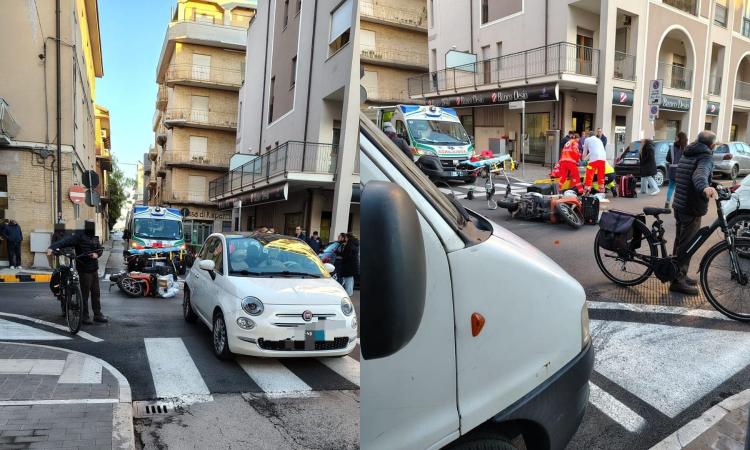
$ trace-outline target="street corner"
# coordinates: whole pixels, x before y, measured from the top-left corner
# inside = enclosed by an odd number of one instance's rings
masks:
[[[131,391],[127,379],[116,369],[104,361],[83,353],[50,346],[20,343],[0,342],[0,447],[19,448],[55,448],[59,447],[135,449],[132,422]]]
[[[48,283],[52,277],[51,273],[26,273],[22,272],[18,273],[10,273],[10,271],[5,271],[6,273],[0,272],[0,283]]]

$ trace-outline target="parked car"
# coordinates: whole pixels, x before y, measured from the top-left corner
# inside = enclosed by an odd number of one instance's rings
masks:
[[[750,237],[750,176],[744,178],[741,184],[732,187],[731,190],[733,191],[731,199],[723,202],[722,209],[730,228],[736,229],[738,237]]]
[[[615,174],[618,176],[629,175],[633,174],[636,178],[640,178],[640,141],[633,141],[615,161]],[[666,158],[673,144],[673,141],[661,140],[654,141],[655,153],[655,159],[657,167],[657,173],[654,178],[658,186],[664,185],[667,181],[667,169],[668,165]]]
[[[184,319],[190,323],[199,319],[207,325],[212,332],[213,350],[217,357],[224,359],[235,353],[257,356],[298,357],[344,356],[355,348],[357,337],[357,320],[353,305],[342,286],[329,275],[333,268],[330,264],[323,264],[307,244],[298,239],[274,234],[244,233],[214,233],[208,237],[187,276],[183,301]]]
[[[714,175],[723,175],[732,179],[736,179],[738,175],[750,173],[750,146],[743,142],[738,142],[734,142],[722,143],[716,146],[713,153],[714,167],[713,171]]]
[[[318,256],[324,264],[329,263],[335,266],[335,261],[336,257],[335,252],[339,247],[340,243],[335,241],[326,245]],[[360,277],[358,273],[354,280],[354,289],[359,291],[359,281]]]

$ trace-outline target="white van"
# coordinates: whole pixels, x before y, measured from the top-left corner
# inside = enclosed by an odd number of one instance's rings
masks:
[[[588,381],[594,363],[584,290],[579,283],[535,247],[442,194],[426,177],[368,118],[360,115],[361,298],[361,449],[370,450],[461,448],[504,449],[563,449],[580,425],[588,400]]]

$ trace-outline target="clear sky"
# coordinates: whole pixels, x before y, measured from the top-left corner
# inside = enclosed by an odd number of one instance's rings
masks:
[[[156,80],[156,68],[172,7],[176,4],[175,0],[98,0],[104,74],[97,82],[96,103],[109,109],[111,120],[112,152],[127,175],[134,178],[136,169],[135,162],[140,160],[154,141],[152,125],[157,89]]]

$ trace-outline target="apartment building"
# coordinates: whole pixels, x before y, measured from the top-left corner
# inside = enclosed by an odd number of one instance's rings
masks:
[[[106,187],[100,184],[99,193],[104,201],[96,207],[73,203],[69,195],[70,187],[83,184],[82,176],[86,170],[95,170],[105,181],[110,159],[108,110],[95,106],[96,92],[96,77],[103,77],[103,68],[97,0],[61,0],[59,40],[56,39],[56,2],[27,1],[14,3],[14,7],[3,7],[0,16],[0,165],[0,219],[16,219],[23,230],[22,265],[31,266],[33,258],[30,248],[30,236],[35,232],[51,234],[55,223],[62,220],[68,229],[82,229],[84,219],[96,220],[98,234],[106,239]],[[8,266],[7,250],[4,243],[0,243],[0,266]],[[60,102],[59,129],[57,107],[58,93]],[[61,159],[56,158],[59,142]],[[59,62],[57,58],[57,42],[59,42]]]
[[[543,0],[512,0],[501,2],[471,0],[468,8],[463,3],[428,0],[430,71],[409,80],[409,95],[433,104],[456,107],[468,132],[474,137],[478,149],[520,148],[522,110],[509,110],[509,101],[526,100],[526,160],[540,162],[556,161],[555,130],[602,128],[609,139],[607,151],[610,159],[630,142],[641,138],[672,139],[680,129],[693,138],[703,128],[716,132],[721,140],[750,140],[749,116],[750,106],[750,2],[746,0],[569,0],[549,3]],[[649,83],[656,79],[664,80],[660,111],[653,122],[648,112]]]
[[[364,72],[361,83],[367,92],[367,102],[362,105],[367,116],[375,117],[374,111],[367,109],[371,106],[391,105],[401,103],[415,103],[409,97],[407,79],[428,71],[427,35],[428,15],[425,0],[359,0],[360,24],[359,32],[360,48],[360,59]]]
[[[153,125],[155,144],[150,150],[149,197],[151,204],[187,209],[188,215],[183,224],[186,241],[199,247],[211,232],[231,230],[231,214],[217,210],[216,206],[208,197],[208,183],[228,170],[230,157],[235,153],[238,106],[238,93],[243,80],[247,28],[255,13],[256,0],[229,1],[178,0],[167,29],[158,64],[156,78],[158,89]]]
[[[219,207],[232,215],[232,229],[247,230],[270,225],[278,232],[293,235],[296,225],[310,231],[319,231],[324,241],[331,240],[340,232],[359,231],[359,205],[351,203],[353,187],[359,183],[358,167],[358,114],[360,102],[358,53],[356,40],[357,6],[354,0],[327,0],[309,1],[269,0],[261,3],[247,34],[246,80],[240,92],[240,107],[237,151],[228,173],[210,183],[210,199],[219,203]]]

